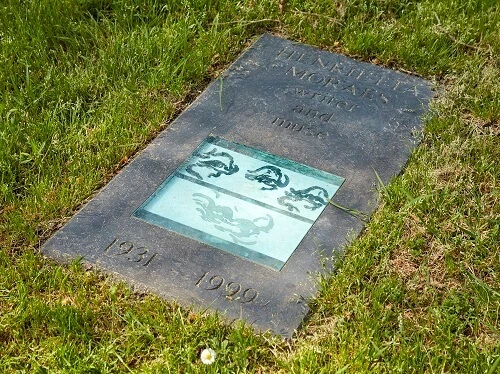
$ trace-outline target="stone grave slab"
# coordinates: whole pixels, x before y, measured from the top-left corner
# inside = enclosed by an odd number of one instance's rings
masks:
[[[315,274],[340,253],[350,239],[360,233],[364,224],[352,210],[371,215],[377,204],[376,186],[379,177],[384,183],[401,171],[417,141],[432,92],[430,83],[422,79],[266,34],[245,51],[239,59],[201,94],[184,112],[65,225],[41,247],[47,256],[63,261],[80,258],[85,262],[168,299],[199,310],[217,310],[229,320],[242,319],[260,331],[270,330],[286,337],[292,336],[308,311],[307,299],[314,295]]]

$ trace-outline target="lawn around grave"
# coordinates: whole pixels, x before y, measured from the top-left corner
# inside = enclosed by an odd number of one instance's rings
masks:
[[[402,1],[390,0],[316,1],[162,1],[66,0],[23,3],[7,0],[0,5],[0,372],[56,372],[394,372],[495,372],[500,367],[499,320],[500,298],[500,187],[500,8],[496,1]],[[285,341],[270,335],[257,335],[237,322],[227,326],[217,315],[197,314],[149,294],[134,293],[129,287],[77,263],[64,267],[40,255],[39,246],[159,133],[258,36],[267,32],[405,72],[412,72],[435,82],[440,92],[426,120],[422,143],[413,154],[403,173],[386,186],[380,185],[380,205],[361,236],[346,248],[335,272],[318,280],[318,297],[310,302],[312,312],[294,339]],[[204,359],[214,363],[205,365],[199,355],[206,348]]]

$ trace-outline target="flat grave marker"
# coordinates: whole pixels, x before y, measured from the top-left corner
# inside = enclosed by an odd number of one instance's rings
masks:
[[[376,186],[379,177],[384,183],[400,172],[416,143],[432,92],[429,81],[266,34],[245,51],[239,59],[201,94],[185,111],[64,226],[43,245],[42,251],[50,257],[65,261],[77,258],[106,271],[119,274],[122,279],[187,306],[221,311],[228,319],[243,319],[260,331],[270,330],[287,337],[292,336],[308,311],[306,300],[314,295],[314,273],[321,271],[324,260],[334,258],[363,227],[363,222],[348,210],[371,214],[376,207]]]

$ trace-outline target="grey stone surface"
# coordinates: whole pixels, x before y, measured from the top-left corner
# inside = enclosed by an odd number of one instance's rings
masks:
[[[206,308],[222,312],[229,319],[243,319],[261,331],[268,329],[289,338],[298,327],[308,311],[306,300],[314,295],[314,274],[320,270],[323,257],[330,258],[343,249],[350,238],[355,237],[363,227],[363,221],[330,204],[326,207],[281,271],[274,270],[132,217],[134,212],[207,136],[212,135],[251,147],[343,177],[345,181],[333,199],[336,204],[370,214],[376,207],[377,173],[384,183],[400,172],[417,140],[432,92],[429,83],[425,80],[269,35],[264,35],[253,45],[183,113],[62,228],[43,245],[42,250],[49,257],[65,260],[83,257],[84,261],[171,300],[202,310]]]

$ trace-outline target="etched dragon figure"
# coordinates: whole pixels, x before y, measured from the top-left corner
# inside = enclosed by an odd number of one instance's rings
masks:
[[[199,158],[195,163],[188,165],[185,169],[188,173],[203,181],[202,175],[195,169],[200,169],[207,168],[214,171],[207,176],[210,177],[219,177],[223,174],[230,175],[237,173],[239,171],[239,167],[235,164],[232,156],[226,152],[217,152],[217,148],[213,148],[211,151],[204,153],[196,153],[195,156]]]
[[[290,191],[285,191],[285,196],[280,197],[277,199],[279,204],[286,207],[290,212],[296,211],[297,213],[301,211],[294,205],[292,203],[300,202],[304,202],[303,207],[310,210],[315,210],[327,204],[329,198],[328,193],[323,187],[313,186],[303,190],[295,190],[294,188],[290,188]]]
[[[261,190],[276,190],[287,186],[289,182],[289,177],[283,173],[278,167],[267,165],[254,170],[250,170],[245,174],[245,178],[252,181],[256,181],[265,185],[270,188],[262,187]]]
[[[196,203],[199,207],[195,209],[201,213],[201,218],[208,222],[214,223],[214,227],[219,231],[229,233],[234,242],[249,245],[256,244],[255,238],[262,232],[268,233],[274,226],[273,218],[268,214],[264,217],[259,217],[252,220],[241,218],[236,218],[232,209],[226,206],[221,205],[217,205],[215,201],[210,197],[201,193],[194,193],[193,196]],[[262,225],[257,223],[263,222]]]

